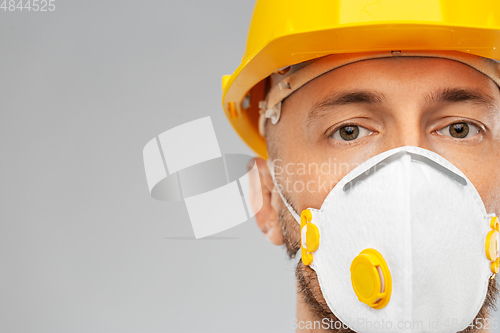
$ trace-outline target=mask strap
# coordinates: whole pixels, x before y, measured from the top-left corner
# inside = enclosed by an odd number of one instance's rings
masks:
[[[276,182],[274,172],[274,167],[273,162],[269,159],[268,158],[267,162],[270,173],[273,180],[273,182],[282,200],[289,211],[296,221],[300,224],[301,220],[300,216],[286,199],[281,190],[281,186]]]

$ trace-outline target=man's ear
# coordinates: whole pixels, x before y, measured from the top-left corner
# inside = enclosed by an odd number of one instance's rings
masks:
[[[276,245],[283,245],[283,235],[281,227],[279,223],[277,211],[273,202],[273,192],[275,192],[275,186],[273,181],[266,161],[255,156],[254,160],[259,173],[249,172],[250,190],[250,202],[255,201],[261,194],[262,198],[262,207],[256,212],[255,217],[258,226],[268,239],[272,243]],[[251,160],[248,167],[252,168],[254,164]]]

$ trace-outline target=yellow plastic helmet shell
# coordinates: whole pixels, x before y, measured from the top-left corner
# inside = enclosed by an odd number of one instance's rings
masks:
[[[374,51],[411,50],[454,50],[500,60],[500,0],[378,0],[257,0],[249,29],[246,48],[241,64],[232,75],[223,77],[223,93],[222,102],[225,113],[233,127],[243,140],[261,157],[267,158],[266,141],[258,132],[259,102],[264,99],[266,79],[271,73],[291,65],[330,54]]]

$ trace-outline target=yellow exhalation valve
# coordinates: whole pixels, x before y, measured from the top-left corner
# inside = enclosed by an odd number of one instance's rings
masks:
[[[375,309],[380,309],[386,306],[389,302],[392,290],[392,284],[391,275],[387,264],[381,254],[374,249],[369,248],[362,251],[353,260],[350,268],[352,285],[359,301],[364,303]]]

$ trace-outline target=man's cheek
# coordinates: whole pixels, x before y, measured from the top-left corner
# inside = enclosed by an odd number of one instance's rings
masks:
[[[294,201],[298,203],[298,208],[307,207],[315,207],[319,208],[332,189],[334,188],[341,178],[334,175],[313,174],[295,178],[289,186],[291,197],[293,195]]]
[[[477,190],[483,201],[487,212],[494,212],[498,217],[500,213],[500,172],[497,170],[485,170],[483,169],[481,174],[472,176],[469,179]]]

